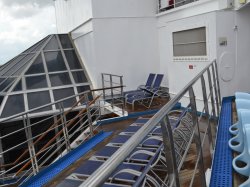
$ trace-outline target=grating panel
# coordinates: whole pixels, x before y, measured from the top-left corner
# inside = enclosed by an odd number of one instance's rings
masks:
[[[99,134],[87,141],[83,144],[60,159],[45,169],[41,171],[35,176],[28,180],[28,181],[21,185],[23,187],[38,187],[42,186],[47,183],[51,180],[62,171],[70,165],[76,161],[90,150],[96,145],[102,141],[112,133],[110,132],[101,132]]]
[[[216,146],[213,160],[212,173],[210,183],[210,187],[233,187],[232,166],[232,158],[233,160],[232,152],[228,145],[228,142],[231,137],[231,136],[228,129],[232,124],[232,120],[231,116],[232,112],[232,97],[227,97],[229,98],[223,98],[222,106],[221,111],[218,129],[217,135]]]

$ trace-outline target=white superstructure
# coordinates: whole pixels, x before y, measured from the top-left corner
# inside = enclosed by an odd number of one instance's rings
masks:
[[[241,91],[246,91],[250,89],[249,79],[243,75],[250,69],[250,37],[248,37],[250,32],[250,11],[249,0],[229,1],[231,0],[202,0],[188,3],[181,6],[177,6],[177,0],[175,7],[164,11],[159,12],[159,5],[157,0],[66,0],[55,0],[58,31],[60,33],[71,32],[72,37],[91,78],[93,85],[100,86],[100,72],[106,72],[123,75],[125,85],[127,90],[135,88],[140,84],[144,82],[149,72],[165,73],[165,77],[163,85],[169,87],[171,94],[175,95],[199,72],[210,62],[216,58],[219,68],[220,80],[222,96],[232,95],[236,90]],[[196,54],[192,55],[192,49],[197,51],[202,55]],[[190,41],[183,41],[183,37],[190,38]],[[177,37],[175,43],[173,37]]]

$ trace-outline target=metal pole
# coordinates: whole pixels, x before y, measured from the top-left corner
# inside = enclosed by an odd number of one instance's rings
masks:
[[[202,74],[201,79],[201,83],[203,95],[204,106],[205,112],[205,117],[207,118],[208,132],[208,136],[210,148],[210,152],[212,156],[213,149],[214,147],[212,139],[210,119],[209,111],[208,102],[206,87],[205,80],[204,81],[204,77]]]
[[[214,67],[212,64],[212,68],[213,82],[214,86],[215,98],[216,102],[217,116],[219,113],[219,100],[218,96],[219,98],[218,94],[217,81],[216,80]]]
[[[124,115],[125,111],[124,113],[125,105],[125,99],[123,95],[123,78],[124,77],[120,76],[120,81],[121,91],[122,105],[122,113],[123,117]]]
[[[219,81],[218,68],[216,60],[215,60],[213,64],[215,65],[215,69],[216,75],[217,79],[216,77],[217,83],[218,92],[219,98],[219,103],[221,106],[221,97],[220,86]]]
[[[111,96],[112,102],[111,105],[113,109],[114,107],[114,98],[113,87],[112,89],[113,84],[112,75],[108,75],[110,76],[110,82],[111,92]]]
[[[64,109],[63,104],[60,104],[60,115],[62,124],[64,139],[65,139],[65,143],[67,152],[70,152],[71,150],[70,142],[68,132],[68,130],[66,126],[67,121],[66,120],[66,116],[64,114]]]
[[[215,112],[215,104],[213,90],[212,82],[211,77],[210,69],[208,69],[207,72],[208,78],[209,86],[211,97],[211,101],[212,113],[212,117],[215,118],[217,116]]]
[[[201,141],[199,125],[198,121],[197,112],[195,97],[194,90],[193,92],[193,87],[190,87],[189,89],[190,105],[191,103],[192,118],[193,124],[195,131],[195,136],[194,136],[196,144],[197,152],[197,162],[199,162],[199,172],[201,181],[201,185],[202,187],[206,187],[206,182],[204,166],[203,157],[203,153],[201,145]],[[195,176],[195,173],[194,174]]]
[[[165,155],[167,168],[168,173],[171,186],[178,187],[180,186],[179,177],[178,168],[176,160],[175,150],[173,134],[172,135],[172,130],[170,122],[168,116],[164,116],[166,117],[160,122],[161,126],[162,133],[163,137],[163,142]]]
[[[102,88],[105,88],[105,84],[104,75],[102,72]],[[105,89],[103,89],[103,97],[105,101],[105,96],[106,98],[105,93]]]
[[[94,136],[93,126],[91,114],[90,109],[89,103],[88,94],[85,94],[85,98],[86,106],[87,115],[89,126],[91,138],[92,137]]]
[[[29,152],[32,165],[33,173],[35,175],[39,172],[39,168],[36,156],[36,154],[33,142],[33,138],[31,129],[30,124],[30,120],[28,114],[26,114],[26,120],[24,116],[23,115],[23,120],[25,131],[26,136],[28,145]]]
[[[57,116],[54,116],[53,120],[54,118],[54,124],[56,124],[55,130],[55,134],[58,134],[59,131],[58,126],[57,120]],[[60,153],[61,151],[61,147],[60,149],[61,146],[60,137],[57,137],[56,140],[57,148],[59,151]]]

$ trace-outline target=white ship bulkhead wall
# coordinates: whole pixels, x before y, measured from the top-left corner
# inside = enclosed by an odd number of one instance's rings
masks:
[[[151,73],[160,73],[159,63],[158,45],[156,23],[156,18],[117,18],[111,19],[94,19],[95,36],[96,63],[95,67],[96,71],[97,80],[101,80],[101,72],[122,75],[125,86],[126,84],[125,90],[136,89],[139,85],[144,84],[150,72]],[[97,81],[99,85],[100,87],[100,81]],[[165,75],[165,80],[168,78]]]
[[[92,10],[92,0],[55,0],[56,17],[57,23],[57,29],[59,34],[62,33],[67,33],[71,31],[89,19],[93,17]]]
[[[160,59],[160,66],[165,72],[169,78],[169,86],[170,94],[172,97],[182,90],[186,85],[188,83],[202,70],[213,60],[216,59],[216,12],[207,12],[207,10],[217,10],[219,4],[210,4],[209,2],[208,7],[214,7],[211,9],[207,9],[202,5],[196,4],[204,11],[200,11],[200,15],[196,14],[199,8],[194,6],[189,8],[185,8],[185,10],[177,11],[158,16],[158,23]],[[194,61],[190,60],[176,61],[174,60],[173,49],[173,33],[178,31],[191,29],[195,28],[206,27],[207,56],[207,61]],[[196,94],[196,98],[198,101],[198,108],[200,111],[203,107],[201,84],[202,83],[198,82],[194,87]],[[188,92],[186,98],[181,101],[184,106],[189,103]],[[193,65],[193,69],[189,69],[189,65]]]
[[[119,75],[123,75],[124,84],[126,85],[125,90],[136,89],[138,85],[145,84],[147,77],[150,72],[156,73],[160,73],[159,62],[158,36],[156,24],[156,19],[155,15],[157,10],[157,2],[150,0],[104,0],[102,1],[92,0],[93,18],[72,31],[71,33],[77,48],[90,77],[93,85],[97,88],[101,87],[101,73],[109,73]],[[167,85],[167,75],[166,75],[162,85]],[[92,30],[88,26],[91,22]]]

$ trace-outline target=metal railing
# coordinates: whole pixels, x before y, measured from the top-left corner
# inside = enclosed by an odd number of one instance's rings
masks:
[[[119,165],[125,161],[135,148],[139,146],[142,141],[148,136],[156,126],[160,126],[162,133],[162,143],[163,147],[161,155],[165,158],[165,164],[167,169],[167,173],[160,182],[161,182],[160,186],[181,186],[181,171],[184,167],[184,164],[188,154],[192,146],[190,145],[195,145],[196,149],[195,157],[194,161],[195,163],[190,175],[189,186],[193,186],[196,181],[199,181],[199,186],[206,186],[205,174],[204,155],[202,148],[207,144],[211,149],[211,155],[214,148],[213,137],[215,137],[216,126],[218,122],[219,110],[220,112],[221,99],[219,86],[218,73],[216,61],[213,61],[188,84],[171,100],[145,124],[126,142],[106,161],[89,177],[80,185],[83,186],[93,187],[102,185],[106,180],[107,182],[109,178]],[[185,148],[178,159],[179,151],[182,147],[178,145],[178,141],[175,135],[179,129],[177,128],[173,130],[170,123],[169,116],[171,110],[177,103],[188,99],[189,101],[186,107],[191,116],[188,120],[192,128],[188,128],[190,133],[188,137],[182,132],[181,136],[185,136],[188,138],[182,138],[182,142],[186,141],[184,149]],[[201,105],[196,98],[197,93],[202,94],[203,100],[201,113],[198,112],[197,105]],[[149,172],[145,177],[145,179],[150,178]],[[184,127],[188,127],[183,123]],[[202,126],[203,132],[201,129]]]
[[[122,85],[109,87],[87,91],[44,105],[40,107],[5,118],[0,120],[1,128],[12,126],[12,131],[1,131],[0,142],[0,167],[1,171],[0,176],[0,182],[3,184],[10,180],[16,179],[16,183],[26,182],[30,177],[37,174],[40,170],[64,155],[89,138],[98,133],[98,126],[96,122],[101,120],[102,113],[101,111],[107,106],[102,105],[105,101],[102,95],[103,90],[121,89]],[[38,118],[31,117],[34,112],[38,112],[52,105],[56,105],[57,111],[42,117]],[[63,103],[71,100],[73,98],[79,98],[77,102],[73,104],[71,108],[64,108]]]
[[[169,10],[185,5],[191,3],[192,3],[200,0],[158,0],[159,13]]]

